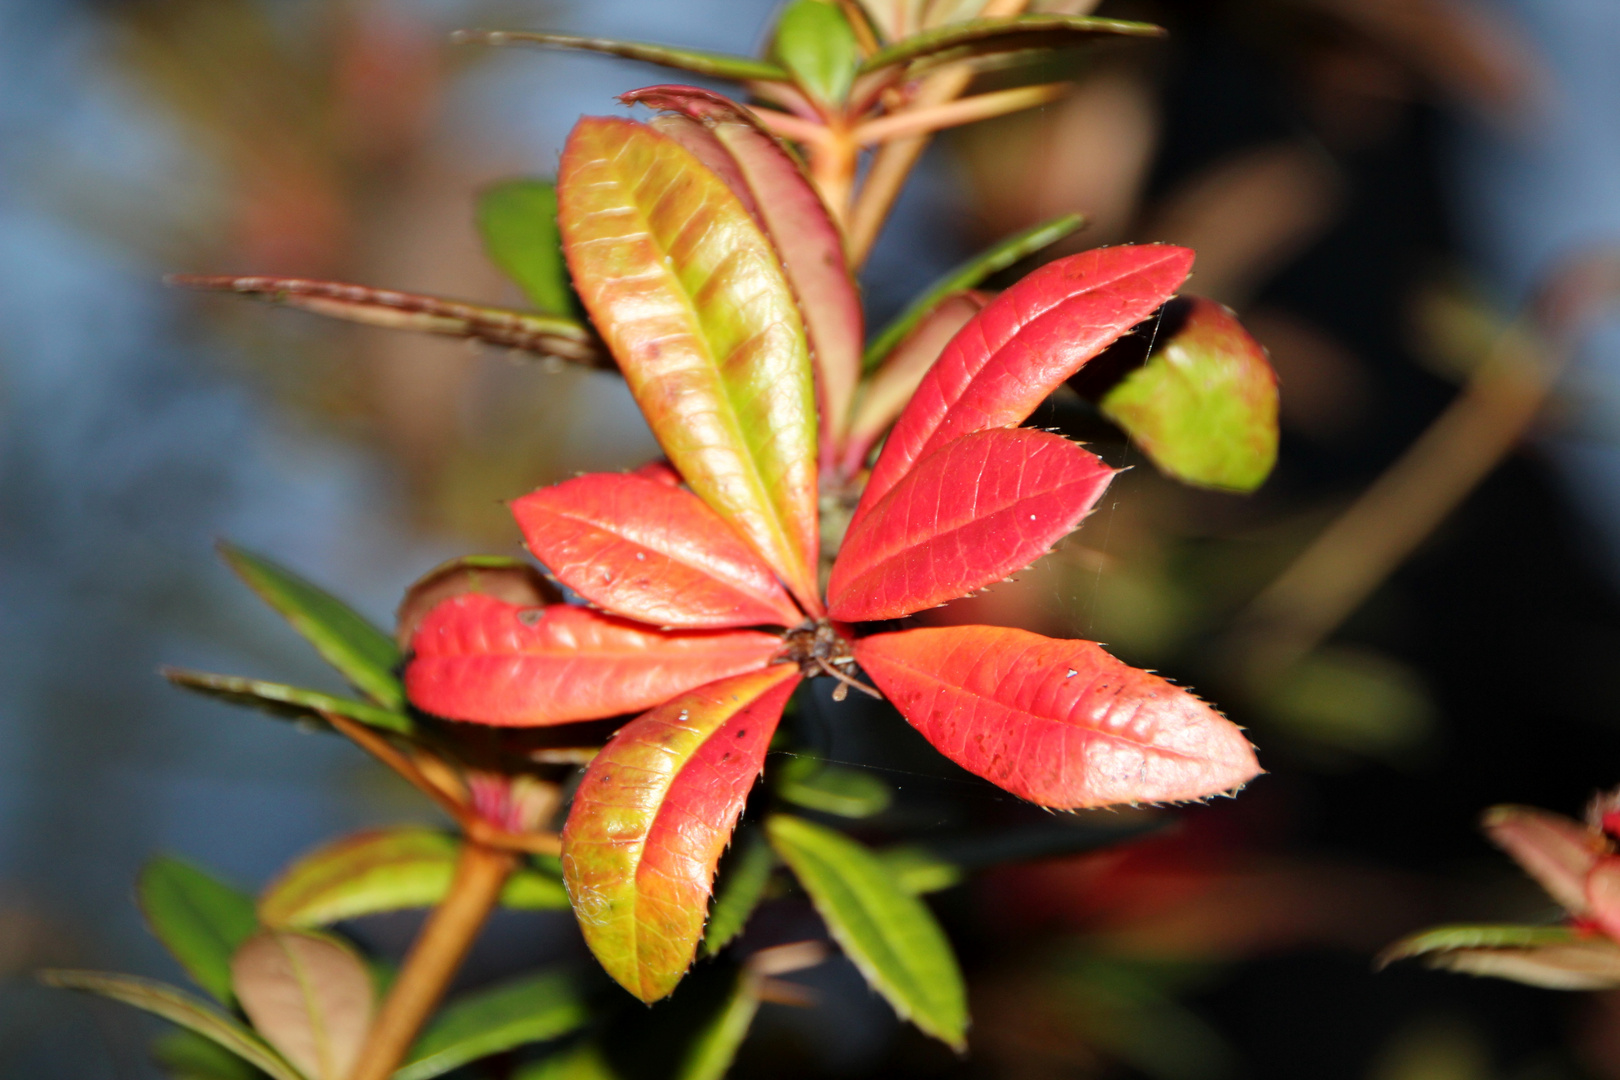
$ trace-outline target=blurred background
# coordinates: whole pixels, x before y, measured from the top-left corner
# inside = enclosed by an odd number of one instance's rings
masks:
[[[1073,397],[1060,396],[1039,416],[1132,468],[1082,531],[1022,579],[938,615],[1102,640],[1123,658],[1192,684],[1250,730],[1271,775],[1130,847],[994,871],[941,896],[973,985],[973,1054],[961,1062],[907,1030],[836,961],[816,977],[822,1008],[767,1007],[736,1075],[1549,1080],[1620,1077],[1620,996],[1560,994],[1370,962],[1383,943],[1438,920],[1547,918],[1551,905],[1476,833],[1480,810],[1510,800],[1573,814],[1620,770],[1620,26],[1615,0],[1106,0],[1099,13],[1165,23],[1170,39],[1055,59],[1076,81],[1072,95],[1040,111],[963,130],[933,147],[862,280],[875,324],[950,265],[997,237],[1071,209],[1092,221],[1067,249],[1131,240],[1170,240],[1199,250],[1192,290],[1233,306],[1269,350],[1282,379],[1283,454],[1276,475],[1252,498],[1197,492],[1162,481]],[[143,1017],[30,985],[37,966],[80,965],[174,977],[131,903],[132,878],[150,852],[176,851],[256,887],[299,852],[348,828],[434,816],[346,744],[180,694],[155,674],[164,662],[327,685],[320,663],[211,556],[219,536],[269,553],[386,621],[405,584],[451,553],[519,550],[501,501],[582,470],[634,467],[656,449],[618,380],[164,287],[166,271],[298,274],[513,304],[519,299],[482,256],[471,220],[479,187],[514,174],[549,175],[572,119],[664,74],[604,57],[451,48],[447,32],[463,25],[543,28],[752,53],[764,39],[774,0],[0,0],[0,977],[0,1077],[153,1077]],[[837,728],[830,754],[920,770],[908,806],[947,831],[1016,811],[917,753]],[[569,950],[567,921],[495,927],[512,965]],[[409,940],[409,919],[364,930],[383,946]]]

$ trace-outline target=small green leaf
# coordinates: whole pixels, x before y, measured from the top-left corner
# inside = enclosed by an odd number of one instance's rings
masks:
[[[702,946],[703,956],[714,956],[741,932],[763,896],[775,863],[775,856],[763,833],[755,826],[745,826],[737,831],[732,847],[720,865],[714,899]]]
[[[404,693],[395,671],[403,659],[395,641],[337,598],[281,566],[244,549],[222,542],[219,546],[220,554],[245,582],[294,626],[316,649],[356,687],[382,705],[396,711],[405,707]]]
[[[519,1069],[513,1075],[513,1080],[620,1080],[619,1074],[612,1068],[600,1045],[594,1042],[584,1042],[569,1047]]]
[[[769,817],[765,826],[772,844],[800,881],[833,937],[873,988],[885,997],[900,1017],[958,1050],[964,1048],[967,1017],[964,982],[949,943],[927,906],[900,886],[876,853],[835,831],[786,814]]]
[[[1531,948],[1572,943],[1583,939],[1583,935],[1568,926],[1501,925],[1493,924],[1465,924],[1435,927],[1404,938],[1384,950],[1378,958],[1379,967],[1401,959],[1442,951],[1461,949]]]
[[[674,1080],[723,1080],[747,1034],[760,1005],[755,978],[746,971],[739,971],[732,990],[721,1009],[696,1032],[692,1043],[674,1076]]]
[[[902,890],[913,895],[922,895],[954,887],[964,879],[964,869],[956,863],[946,860],[919,846],[907,845],[884,849],[878,853],[888,871]]]
[[[153,1058],[164,1070],[171,1080],[260,1080],[264,1074],[240,1058],[211,1041],[189,1030],[180,1029],[167,1032],[155,1039],[152,1048]]]
[[[1275,464],[1278,439],[1278,393],[1276,376],[1262,347],[1247,333],[1230,310],[1210,300],[1189,296],[1175,303],[1187,307],[1186,320],[1168,340],[1160,340],[1145,364],[1125,377],[1099,400],[1100,410],[1122,428],[1162,471],[1186,483],[1242,493],[1259,488]]]
[[[1379,957],[1379,966],[1401,959],[1420,956],[1428,966],[1475,975],[1501,978],[1547,989],[1590,990],[1620,988],[1620,944],[1606,937],[1568,927],[1479,925],[1444,926],[1415,934],[1389,947]]]
[[[435,906],[449,893],[460,842],[450,835],[426,828],[401,827],[359,833],[325,846],[299,859],[270,884],[258,901],[259,916],[267,926],[313,927],[379,912]],[[500,897],[504,907],[531,910],[560,909],[568,906],[559,876],[525,866],[510,877]]]
[[[83,991],[110,998],[159,1016],[208,1039],[258,1068],[275,1080],[306,1080],[298,1072],[243,1024],[186,993],[170,986],[140,977],[96,972],[58,969],[39,972],[38,978],[47,986]]]
[[[884,812],[892,800],[892,790],[878,778],[869,773],[827,764],[812,755],[798,755],[782,770],[777,792],[784,800],[804,808],[849,818],[865,818]]]
[[[869,372],[876,368],[901,341],[940,303],[953,294],[973,289],[989,277],[1073,233],[1085,224],[1084,216],[1070,213],[1053,219],[1007,238],[954,269],[936,281],[874,337],[864,354],[863,369]]]
[[[263,680],[166,667],[160,673],[173,684],[216,699],[257,709],[277,716],[325,725],[322,713],[339,715],[378,729],[405,735],[414,734],[416,726],[409,716],[362,701]]]
[[[369,969],[351,946],[331,936],[291,930],[264,930],[250,938],[233,956],[231,966],[234,993],[255,1030],[295,1067],[314,1080],[344,1080],[358,1060],[375,1012],[375,986]]]
[[[196,865],[171,856],[161,856],[146,863],[137,882],[137,900],[152,931],[198,985],[227,1007],[235,1001],[231,990],[230,959],[238,947],[259,928],[251,897],[221,882]]]
[[[773,51],[801,88],[815,100],[827,105],[841,105],[848,96],[860,58],[856,37],[842,10],[829,0],[794,0],[783,13],[777,27]]]
[[[452,41],[459,44],[474,43],[494,46],[527,45],[602,53],[647,62],[711,77],[741,81],[790,81],[789,73],[778,65],[750,57],[677,48],[656,44],[574,36],[542,32],[463,30],[452,35]]]
[[[451,1004],[421,1036],[408,1062],[394,1074],[393,1080],[429,1080],[467,1063],[526,1044],[552,1039],[577,1029],[589,1020],[589,1012],[572,977],[556,973],[546,973],[518,979],[464,996]]]
[[[1166,30],[1154,24],[1083,16],[1034,14],[1008,18],[984,18],[956,22],[908,36],[869,57],[859,68],[862,75],[903,63],[915,63],[917,69],[986,55],[1056,49],[1084,44],[1102,36],[1163,37]]]
[[[541,311],[561,316],[577,316],[577,308],[563,256],[557,222],[557,198],[555,185],[547,180],[513,179],[484,189],[477,200],[477,222],[488,256],[521,287],[528,299]]]

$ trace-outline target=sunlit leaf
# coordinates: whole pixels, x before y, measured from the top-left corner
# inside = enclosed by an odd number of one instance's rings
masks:
[[[594,367],[611,366],[599,341],[586,325],[561,315],[526,312],[431,296],[339,282],[282,277],[170,274],[168,283],[191,288],[250,296],[330,317],[373,326],[471,339],[494,346]]]
[[[451,1002],[422,1034],[406,1063],[393,1074],[393,1080],[430,1080],[470,1062],[531,1043],[549,1040],[576,1030],[587,1022],[590,1014],[573,977],[564,974],[544,973],[520,978],[462,996]]]
[[[1476,975],[1503,978],[1549,989],[1582,990],[1608,989],[1620,986],[1620,946],[1610,939],[1563,927],[1466,925],[1437,927],[1403,939],[1386,949],[1379,957],[1380,965],[1418,956],[1429,966]]]
[[[151,930],[198,985],[227,1007],[232,1004],[230,961],[235,950],[259,928],[251,897],[223,883],[196,865],[171,856],[158,856],[144,865],[137,883],[137,900]]]
[[[1230,310],[1210,300],[1188,297],[1185,321],[1173,335],[1159,337],[1147,361],[1102,397],[1100,411],[1120,426],[1161,470],[1182,482],[1235,491],[1254,491],[1268,476],[1277,458],[1277,379],[1263,348],[1245,330]]]
[[[714,956],[740,934],[765,893],[775,862],[775,857],[763,833],[755,826],[745,826],[736,832],[732,847],[720,864],[713,902],[702,945],[704,956]]]
[[[251,1064],[275,1080],[307,1080],[285,1061],[267,1044],[240,1022],[184,992],[161,983],[139,977],[96,972],[57,969],[40,972],[38,978],[45,985],[97,994],[152,1013],[208,1039]]]
[[[359,1056],[373,1016],[375,991],[369,970],[352,949],[330,937],[294,931],[266,930],[249,939],[237,952],[232,960],[233,989],[255,1030],[311,1080],[345,1080]]]
[[[789,81],[789,73],[778,65],[751,57],[677,48],[656,44],[527,31],[496,31],[469,30],[456,32],[451,39],[459,43],[477,43],[495,46],[526,45],[602,53],[647,62],[711,77],[741,81]]]
[[[863,368],[868,371],[874,369],[932,313],[949,297],[976,288],[991,276],[1063,239],[1085,225],[1085,218],[1078,214],[1065,214],[1004,239],[946,274],[928,287],[874,337],[864,353]]]
[[[729,158],[736,180],[728,179],[769,236],[778,253],[804,319],[817,377],[824,456],[841,443],[860,366],[864,333],[863,308],[847,262],[842,233],[798,163],[747,109],[720,95],[692,87],[662,86],[633,91],[620,99],[674,112],[700,123]]]
[[[490,259],[520,286],[526,296],[541,312],[572,317],[576,307],[569,280],[556,221],[557,203],[555,184],[545,180],[514,179],[491,186],[480,193],[477,204],[477,224]]]
[[[316,927],[379,912],[436,906],[448,893],[461,843],[453,836],[427,828],[404,826],[358,833],[322,847],[296,860],[265,889],[258,901],[258,917],[269,927]],[[499,898],[502,907],[536,910],[565,908],[568,902],[559,878],[530,867],[521,867],[510,876]]]
[[[405,673],[412,704],[437,716],[496,725],[540,726],[619,715],[645,709],[691,688],[764,665],[782,645],[778,635],[749,631],[662,632],[638,623],[564,605],[537,609],[508,604],[480,594],[463,594],[441,604],[425,618],[413,641],[413,655]]]
[[[899,711],[941,752],[971,772],[1039,805],[1067,809],[1115,804],[1199,799],[1239,788],[1261,771],[1241,730],[1197,698],[1154,674],[1122,664],[1093,642],[1051,639],[1010,627],[964,626],[918,629],[866,637],[854,643],[857,660]]]
[[[760,1004],[757,989],[757,980],[746,971],[739,971],[730,994],[716,1014],[697,1030],[682,1062],[673,1075],[674,1080],[723,1080],[747,1035]]]
[[[786,815],[773,815],[765,824],[773,845],[800,881],[834,938],[869,983],[906,1020],[958,1050],[964,1046],[967,1019],[964,982],[948,941],[927,907],[899,885],[876,853],[835,831]]]
[[[1587,910],[1586,877],[1598,861],[1601,839],[1594,831],[1580,823],[1560,815],[1530,807],[1504,805],[1491,808],[1484,816],[1482,827],[1492,842],[1505,851],[1561,905],[1573,915],[1582,916]]]
[[[657,626],[689,628],[722,628],[769,624],[796,626],[804,617],[757,554],[704,502],[686,490],[632,475],[598,472],[538,490],[512,502],[512,510],[530,550],[558,580],[589,601],[613,613]]]
[[[378,729],[406,735],[415,732],[415,724],[407,715],[358,700],[251,678],[207,673],[164,666],[160,673],[173,684],[216,699],[257,709],[280,717],[324,725],[323,712],[338,715]]]
[[[1095,249],[1048,263],[996,297],[958,333],[927,373],[887,439],[856,513],[857,520],[884,496],[914,464],[946,442],[976,431],[1019,424],[1054,390],[1109,344],[1154,312],[1177,290],[1191,268],[1193,252],[1162,244]]]
[[[167,1032],[152,1042],[152,1057],[171,1080],[262,1080],[264,1074],[236,1055],[190,1030],[179,1029]]]
[[[838,5],[830,0],[792,0],[780,17],[772,47],[775,56],[813,100],[829,105],[840,105],[847,98],[859,61],[859,52],[854,32]]]
[[[1028,566],[1080,523],[1107,487],[1115,472],[1095,455],[1058,435],[1027,428],[994,428],[963,436],[926,455],[850,527],[832,570],[828,588],[829,613],[836,619],[850,622],[900,618],[971,593]]]
[[[452,559],[434,568],[410,586],[397,609],[395,638],[402,649],[407,648],[422,620],[437,605],[454,596],[477,593],[523,607],[536,608],[564,602],[562,592],[527,561],[505,556],[470,555]]]
[[[577,792],[563,834],[563,873],[585,940],[610,976],[643,1001],[652,1002],[670,994],[691,963],[702,934],[714,872],[756,778],[783,708],[800,677],[795,666],[782,664],[701,687],[668,701],[627,725],[590,764]]]
[[[849,818],[864,818],[882,813],[894,798],[891,788],[872,773],[826,763],[814,755],[800,754],[782,767],[776,791],[781,798],[800,807]]]
[[[803,325],[774,248],[729,187],[676,142],[642,124],[610,118],[585,118],[575,127],[563,154],[559,178],[560,222],[576,287],[666,453],[691,488],[750,541],[809,613],[820,614],[814,572],[818,556],[815,392]]]
[[[1164,28],[1148,23],[1080,16],[1050,15],[1027,15],[1018,17],[977,19],[954,23],[908,36],[868,58],[861,66],[862,75],[898,64],[916,62],[915,67],[926,67],[996,53],[1016,52],[1034,49],[1052,50],[1084,44],[1102,37],[1121,36],[1145,38],[1163,37]]]

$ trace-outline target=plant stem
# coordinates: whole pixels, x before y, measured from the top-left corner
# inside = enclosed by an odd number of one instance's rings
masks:
[[[387,1080],[400,1065],[424,1025],[440,1001],[495,904],[518,859],[515,853],[490,847],[468,840],[462,847],[448,896],[430,915],[411,950],[372,1027],[358,1063],[349,1080]]]
[[[914,108],[868,121],[856,129],[856,139],[861,142],[882,142],[913,135],[930,134],[946,127],[957,126],[1002,115],[1048,103],[1061,96],[1068,88],[1068,83],[1053,83],[986,93],[927,108]]]
[[[841,127],[827,129],[827,138],[818,143],[807,143],[811,177],[822,199],[837,223],[841,225],[848,220],[858,160],[858,145],[849,131]]]

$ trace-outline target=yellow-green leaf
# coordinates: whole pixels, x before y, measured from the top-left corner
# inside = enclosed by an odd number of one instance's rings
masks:
[[[216,879],[196,865],[171,856],[160,856],[146,863],[137,882],[137,899],[150,928],[196,983],[224,1005],[232,1005],[230,961],[237,948],[259,928],[251,897]]]
[[[582,1027],[591,1017],[574,979],[561,973],[548,972],[523,977],[462,996],[449,1004],[418,1040],[408,1061],[393,1075],[393,1080],[430,1080],[465,1064],[527,1044],[556,1038]]]
[[[961,21],[908,36],[870,56],[861,66],[862,75],[903,63],[913,64],[913,70],[988,55],[1064,48],[1084,44],[1102,37],[1118,36],[1155,38],[1165,36],[1164,28],[1148,23],[1082,16],[1033,14],[1009,18],[986,18]]]
[[[859,61],[859,52],[854,32],[839,6],[829,0],[793,0],[784,11],[778,24],[772,51],[801,87],[815,100],[827,105],[840,105],[847,98]]]

